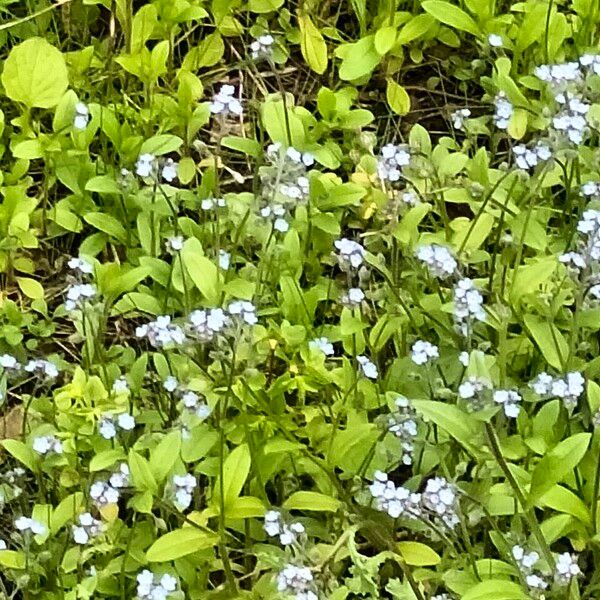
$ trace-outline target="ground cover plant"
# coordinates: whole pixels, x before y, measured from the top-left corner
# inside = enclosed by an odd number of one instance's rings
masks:
[[[0,598],[31,599],[164,599],[245,598],[449,600],[592,599],[600,596],[600,357],[600,53],[597,49],[600,8],[595,0],[352,0],[348,2],[268,0],[2,0],[0,103]]]

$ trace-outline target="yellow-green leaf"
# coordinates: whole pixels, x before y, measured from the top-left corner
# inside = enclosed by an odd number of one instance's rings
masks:
[[[408,113],[410,109],[410,98],[404,87],[403,87],[394,81],[390,79],[387,84],[386,95],[387,102],[392,110],[399,115],[404,115]]]
[[[0,553],[0,565],[6,568],[11,569],[25,569],[26,560],[25,553],[20,551],[2,550]]]
[[[403,541],[397,544],[398,549],[402,557],[407,564],[413,566],[433,566],[438,564],[442,561],[440,557],[435,551],[425,544],[417,542]]]
[[[219,537],[193,527],[186,527],[168,533],[159,538],[151,545],[146,554],[146,558],[148,562],[164,562],[174,560],[190,554],[197,551],[208,548],[217,543]]]
[[[301,52],[310,67],[318,74],[322,74],[327,67],[328,60],[326,43],[320,31],[314,24],[308,15],[304,14],[298,14],[298,20],[301,36]]]
[[[283,507],[289,510],[301,510],[333,512],[337,511],[342,503],[339,500],[321,493],[308,491],[300,491],[293,494],[283,503]]]
[[[472,18],[464,11],[457,6],[449,2],[442,0],[425,0],[422,4],[422,8],[428,13],[434,17],[439,21],[456,29],[470,33],[477,36],[481,33],[480,29]]]
[[[35,280],[30,278],[22,277],[17,277],[17,281],[20,289],[26,296],[32,299],[44,299],[44,290],[41,284]]]
[[[65,60],[61,52],[42,38],[34,37],[28,39],[11,50],[4,64],[4,68],[1,79],[7,96],[13,100],[24,104],[29,107],[50,108],[57,105],[68,88],[68,74]]]

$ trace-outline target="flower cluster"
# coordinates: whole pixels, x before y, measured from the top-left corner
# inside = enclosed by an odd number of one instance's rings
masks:
[[[546,162],[552,158],[552,151],[548,145],[540,141],[538,141],[532,148],[528,148],[526,145],[520,144],[513,148],[513,152],[516,164],[520,169],[527,171],[536,167],[538,164]]]
[[[375,500],[377,508],[393,518],[404,516],[412,519],[416,518],[424,520],[438,521],[451,530],[460,522],[458,514],[459,507],[457,490],[455,486],[442,477],[436,477],[428,480],[422,493],[415,493],[402,486],[397,487],[393,482],[388,479],[388,475],[380,471],[376,471],[374,475],[374,482],[369,487],[371,494]]]
[[[266,153],[267,165],[260,168],[259,173],[261,185],[260,197],[261,205],[258,212],[262,218],[272,220],[274,230],[284,233],[289,230],[289,218],[299,204],[307,201],[310,190],[310,168],[314,163],[314,156],[308,152],[302,152],[292,147],[284,148],[279,142],[268,146]]]
[[[209,105],[210,113],[227,116],[231,114],[237,116],[241,115],[243,111],[241,103],[238,99],[234,97],[236,87],[226,84],[221,86],[220,90],[215,94],[212,101]]]
[[[458,267],[458,263],[448,248],[436,244],[419,246],[416,253],[417,259],[426,264],[432,276],[444,279],[454,274]]]
[[[201,399],[197,393],[191,390],[187,390],[178,388],[179,394],[183,408],[188,412],[203,420],[209,417],[211,413],[211,409],[205,401]]]
[[[181,327],[172,323],[171,317],[167,315],[158,316],[156,320],[137,327],[135,333],[138,338],[147,338],[150,344],[156,348],[161,348],[175,346],[179,346],[185,343],[186,339],[185,333]]]
[[[566,585],[574,578],[581,574],[581,570],[578,564],[578,559],[576,555],[566,552],[558,555],[556,562],[555,580],[560,584]]]
[[[442,477],[435,477],[427,481],[426,487],[422,494],[422,503],[435,517],[439,519],[450,529],[454,528],[460,521],[458,515],[458,504],[456,488],[455,486]]]
[[[352,309],[360,307],[360,306],[365,299],[365,295],[362,289],[355,287],[349,288],[347,292],[340,298],[342,305],[348,308]]]
[[[349,271],[358,269],[363,263],[366,252],[365,248],[357,242],[344,238],[334,241],[334,245],[338,252],[337,258],[340,268],[344,271],[350,272]]]
[[[574,144],[581,144],[588,129],[588,125],[586,117],[591,105],[578,98],[565,93],[556,95],[556,100],[562,109],[554,116],[552,121],[554,130],[562,133]]]
[[[145,568],[142,572],[137,575],[137,598],[140,600],[164,600],[177,589],[177,579],[169,574],[157,575]]]
[[[62,454],[63,450],[62,442],[53,435],[49,435],[45,436],[41,436],[34,438],[32,445],[34,451],[41,455],[45,455],[51,453]]]
[[[318,596],[313,574],[309,567],[291,564],[287,564],[279,573],[277,577],[277,588],[279,592],[286,594],[293,595],[296,600],[318,600]]]
[[[23,534],[43,535],[48,531],[45,525],[36,519],[22,516],[15,520],[15,528]]]
[[[171,484],[174,496],[175,496],[175,505],[181,510],[187,509],[190,505],[192,501],[192,494],[197,485],[196,478],[190,474],[183,475],[174,475]]]
[[[321,352],[326,356],[332,356],[334,353],[334,348],[332,344],[327,337],[319,337],[309,341],[309,348],[317,350]]]
[[[452,112],[451,116],[452,122],[454,129],[459,130],[463,130],[465,122],[471,115],[471,110],[467,108],[463,108]]]
[[[121,463],[117,471],[111,474],[108,481],[97,480],[90,488],[90,496],[97,506],[100,507],[110,504],[116,504],[120,496],[119,490],[128,486],[130,473],[128,463]]]
[[[90,119],[90,114],[88,106],[82,102],[78,102],[75,106],[75,110],[73,124],[74,129],[78,130],[82,130],[86,129]]]
[[[554,377],[544,372],[540,373],[529,385],[534,392],[545,399],[556,398],[561,398],[567,410],[573,410],[577,405],[580,396],[584,393],[585,385],[585,380],[582,374],[577,371],[567,373],[564,377]]]
[[[223,332],[226,327],[230,324],[230,319],[224,310],[220,308],[215,309],[199,310],[195,310],[188,316],[188,325],[195,337],[203,342],[210,342],[215,340],[217,336]]]
[[[500,92],[496,97],[494,102],[495,110],[493,120],[496,127],[503,130],[507,129],[510,120],[514,112],[514,108],[512,104],[506,97],[505,92]]]
[[[251,43],[250,46],[251,55],[254,60],[258,60],[264,58],[271,58],[273,49],[272,47],[275,41],[274,37],[269,34],[263,34]]]
[[[300,522],[285,523],[280,512],[275,510],[271,510],[266,512],[264,519],[264,527],[265,531],[269,536],[273,537],[277,536],[282,546],[288,546],[296,543],[299,537],[305,533],[305,528]]]
[[[414,363],[418,365],[423,365],[433,359],[439,358],[439,351],[438,347],[426,341],[418,340],[413,345],[411,351],[411,358]]]
[[[359,364],[359,366],[361,371],[364,376],[370,379],[376,380],[378,377],[378,370],[376,365],[364,355],[360,355],[355,358]]]
[[[474,321],[482,322],[486,322],[486,314],[483,305],[483,297],[471,279],[467,278],[463,278],[458,281],[454,288],[454,318],[455,324],[458,330],[462,335],[467,336],[472,333],[473,323]]]
[[[396,182],[400,180],[402,173],[402,168],[409,166],[411,161],[411,154],[407,145],[401,145],[388,144],[382,147],[378,161],[378,174],[382,181],[392,182]]]
[[[392,433],[400,440],[402,449],[402,463],[405,465],[411,465],[413,461],[414,449],[414,440],[417,435],[417,415],[409,400],[403,396],[398,396],[395,400],[396,411],[387,417],[387,430]]]
[[[169,183],[173,182],[177,176],[179,165],[173,159],[169,158],[162,160],[157,159],[155,155],[148,153],[142,153],[138,158],[135,167],[135,174],[142,178],[156,178],[159,172],[162,179]]]
[[[467,407],[469,411],[477,411],[484,408],[488,399],[488,393],[492,386],[488,380],[477,376],[469,376],[466,380],[461,383],[458,388],[458,395],[462,400],[466,400]]]
[[[507,417],[514,418],[518,417],[520,410],[520,403],[522,399],[519,393],[514,390],[495,390],[493,393],[493,401],[502,406],[504,413]]]
[[[511,548],[512,556],[519,568],[528,586],[534,590],[543,590],[548,587],[548,583],[540,572],[534,572],[534,567],[539,561],[539,555],[536,551],[526,552],[522,546],[516,545]]]
[[[118,428],[124,431],[130,431],[134,429],[135,425],[135,418],[128,413],[121,413],[117,415],[103,415],[99,422],[99,434],[105,439],[112,439],[116,437]]]
[[[85,545],[93,538],[99,536],[103,528],[102,522],[94,518],[91,513],[87,512],[78,516],[78,524],[72,526],[72,533],[75,543],[81,545]]]
[[[385,512],[392,518],[397,518],[401,516],[405,516],[409,518],[417,518],[421,516],[421,494],[411,492],[409,489],[401,486],[397,487],[388,477],[386,473],[377,470],[374,474],[374,482],[369,486],[369,490],[375,501],[378,510]]]

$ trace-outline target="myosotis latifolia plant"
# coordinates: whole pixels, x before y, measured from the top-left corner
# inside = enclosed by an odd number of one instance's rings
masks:
[[[2,417],[0,596],[8,598],[239,598],[469,600],[596,598],[598,590],[600,371],[598,352],[600,265],[600,57],[594,45],[600,12],[594,2],[526,2],[511,6],[480,0],[332,4],[314,1],[297,5],[279,0],[92,3],[73,0],[37,9],[27,3],[6,3],[3,42],[0,195],[0,392]]]

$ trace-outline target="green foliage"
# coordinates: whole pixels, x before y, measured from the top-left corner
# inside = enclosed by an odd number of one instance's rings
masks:
[[[289,2],[282,0],[78,0],[41,2],[2,2],[0,120],[0,421],[1,597],[75,600],[161,597],[176,599],[393,598],[400,600],[583,600],[599,596],[600,406],[599,278],[600,216],[600,56],[595,55],[600,14],[596,1],[503,3],[484,0]],[[559,75],[539,66],[560,63]]]

